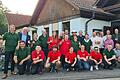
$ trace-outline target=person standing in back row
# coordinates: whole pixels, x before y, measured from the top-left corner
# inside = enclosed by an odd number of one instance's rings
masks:
[[[51,51],[53,46],[58,46],[59,44],[59,39],[57,34],[56,31],[53,31],[52,34],[53,35],[49,37],[47,42],[49,46],[48,46],[50,51]]]
[[[10,25],[9,28],[9,32],[5,33],[3,37],[3,39],[5,42],[5,57],[4,70],[4,74],[2,78],[3,79],[7,78],[8,77],[7,73],[8,75],[8,70],[9,62],[11,62],[11,73],[12,75],[16,75],[16,73],[14,71],[14,59],[13,61],[14,53],[16,48],[19,48],[19,43],[18,45],[19,41],[19,37],[18,34],[15,33],[15,25]]]
[[[31,37],[29,36],[31,35],[28,35],[29,30],[28,27],[25,27],[21,30],[23,31],[19,33],[20,40],[24,41],[26,44],[26,46],[29,46]]]
[[[92,43],[93,42],[89,39],[89,35],[87,34],[86,33],[85,38],[82,43],[82,45],[86,46],[85,47],[85,49],[89,54],[91,49]]]
[[[48,35],[45,29],[43,31],[42,29],[42,34],[39,38],[39,40],[41,43],[41,47],[44,52],[44,53],[47,58],[48,52],[48,46],[47,42],[48,38]]]

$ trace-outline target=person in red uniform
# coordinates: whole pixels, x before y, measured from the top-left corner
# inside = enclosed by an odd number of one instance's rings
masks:
[[[99,48],[98,47],[94,47],[94,50],[90,53],[90,57],[89,60],[90,58],[89,62],[90,66],[90,71],[93,71],[93,66],[97,69],[95,70],[99,70],[98,66],[100,66],[102,62],[102,56],[99,51]]]
[[[48,54],[47,60],[45,65],[45,69],[46,68],[50,70],[50,72],[55,72],[59,70],[60,70],[61,63],[60,60],[61,55],[60,51],[59,51],[57,46],[53,46],[52,51],[51,50]]]
[[[31,55],[32,59],[32,66],[31,73],[34,74],[38,73],[41,74],[42,73],[43,65],[44,57],[44,53],[41,48],[41,46],[36,46],[36,49],[34,51],[33,50]]]
[[[89,70],[88,55],[89,56],[88,52],[85,50],[85,46],[83,45],[81,45],[81,50],[78,50],[77,53],[77,57],[78,61],[77,61],[79,69],[80,70],[84,70],[82,69]]]
[[[71,40],[70,42],[69,37],[70,36],[66,35],[65,34],[64,39],[61,40],[59,44],[60,46],[60,51],[62,55],[61,56],[62,67],[64,70],[65,57],[65,52],[66,54],[69,50],[70,45],[71,47]]]
[[[59,43],[59,39],[57,35],[56,31],[53,31],[52,36],[49,37],[47,42],[48,44],[49,50],[52,50],[53,45],[54,46],[58,46]]]
[[[68,51],[65,55],[65,67],[66,71],[73,70],[75,70],[77,66],[76,64],[77,60],[76,55],[73,51],[75,50],[73,49],[75,48],[71,47],[69,49],[69,53]]]

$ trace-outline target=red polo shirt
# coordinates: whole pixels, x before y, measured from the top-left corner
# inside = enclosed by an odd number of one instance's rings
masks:
[[[90,56],[94,59],[98,61],[98,60],[102,59],[102,55],[99,53],[95,53],[95,51],[92,51],[90,54]]]
[[[69,53],[69,52],[65,54],[65,59],[66,57],[69,62],[70,60],[70,63],[73,63],[76,57],[76,55],[73,51],[73,53]]]
[[[49,37],[47,42],[49,42],[52,40],[51,44],[50,42],[49,45],[48,48],[49,46],[49,50],[51,50],[53,46],[58,46],[59,42],[59,39],[58,38],[54,39],[52,38],[54,37]]]
[[[38,58],[44,60],[44,52],[41,50],[38,55],[35,49],[34,52],[33,50],[31,56],[33,61],[34,58],[40,57]]]
[[[81,50],[78,50],[77,55],[79,55],[79,57],[84,57],[85,58],[90,55],[88,53],[85,49],[83,53]]]
[[[57,57],[61,57],[61,55],[60,51],[55,51],[57,52],[50,51],[48,54],[48,56],[50,59],[49,63],[50,62],[51,62],[57,59],[59,58]]]
[[[66,54],[69,50],[70,45],[71,47],[71,41],[69,40],[65,41],[64,39],[64,43],[63,41],[60,47],[60,50],[61,54],[65,55],[65,52]]]

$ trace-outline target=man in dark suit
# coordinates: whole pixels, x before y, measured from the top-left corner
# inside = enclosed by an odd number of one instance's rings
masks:
[[[25,27],[21,30],[23,31],[19,33],[20,40],[25,41],[27,47],[30,43],[30,38],[31,38],[29,34],[28,36],[29,29],[26,27]]]

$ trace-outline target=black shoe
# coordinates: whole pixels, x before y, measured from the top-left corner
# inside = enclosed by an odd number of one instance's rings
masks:
[[[108,69],[108,66],[105,66],[102,68],[107,69]]]
[[[26,75],[30,75],[30,72],[25,72]]]
[[[55,69],[51,68],[50,72],[55,72]]]
[[[74,67],[73,69],[72,67],[72,71],[75,71]]]
[[[113,70],[113,68],[111,67],[107,68],[110,70]]]

